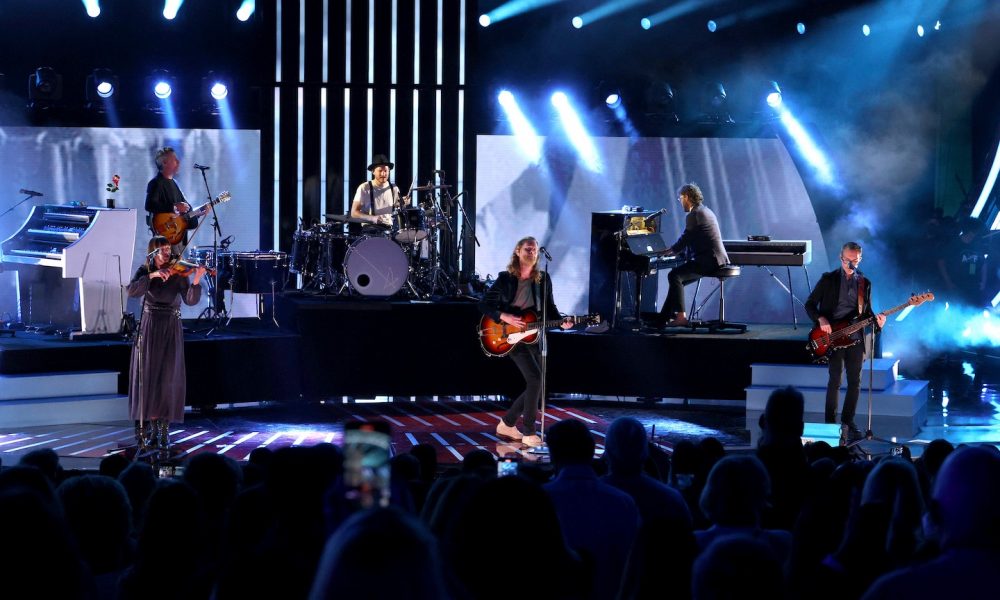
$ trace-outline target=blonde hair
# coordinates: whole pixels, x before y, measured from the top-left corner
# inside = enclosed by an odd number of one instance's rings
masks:
[[[518,241],[512,253],[510,261],[507,266],[507,272],[520,279],[521,267],[518,253],[523,246],[528,243],[533,243],[538,246],[537,239],[531,236],[527,236]],[[541,281],[541,272],[538,268],[538,262],[537,260],[532,269],[531,277],[536,283]]]

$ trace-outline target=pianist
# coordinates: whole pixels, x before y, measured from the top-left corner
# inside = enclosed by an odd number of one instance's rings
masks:
[[[716,216],[711,210],[703,205],[704,198],[700,188],[693,182],[680,187],[678,191],[678,200],[686,213],[685,230],[675,244],[666,251],[667,256],[677,255],[687,250],[687,261],[671,270],[668,276],[669,286],[668,293],[660,312],[660,322],[670,326],[683,326],[689,324],[685,309],[684,286],[701,278],[712,274],[720,267],[729,263],[728,257],[723,245],[720,230]]]

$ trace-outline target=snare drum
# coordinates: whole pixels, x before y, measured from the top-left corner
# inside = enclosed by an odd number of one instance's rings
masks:
[[[188,260],[193,263],[200,266],[210,267],[214,266],[214,249],[211,247],[205,247],[193,246],[188,249]]]
[[[425,219],[424,210],[419,207],[405,207],[392,212],[393,223],[392,234],[393,239],[401,243],[413,243],[424,239],[427,235],[427,229],[425,225]]]
[[[352,243],[346,252],[344,260],[344,270],[351,287],[356,292],[365,296],[391,296],[400,290],[406,282],[409,272],[409,266],[407,258],[401,247],[391,240],[379,237],[362,237]]]
[[[283,252],[232,252],[218,253],[223,271],[219,279],[221,285],[228,288],[237,293],[251,293],[270,294],[281,290],[286,280],[289,267],[287,254]]]

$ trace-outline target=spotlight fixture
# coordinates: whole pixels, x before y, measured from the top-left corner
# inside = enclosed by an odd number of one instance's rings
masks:
[[[176,78],[170,74],[168,70],[159,69],[153,71],[150,76],[146,78],[146,89],[149,90],[153,97],[152,101],[147,104],[147,108],[158,112],[163,102],[171,97],[176,89]]]
[[[647,118],[654,122],[677,123],[679,120],[676,113],[675,100],[675,94],[671,85],[666,81],[659,79],[654,79],[647,85],[645,93],[646,113]]]
[[[105,103],[114,97],[118,93],[119,87],[119,78],[109,69],[103,68],[93,69],[91,74],[87,76],[85,87],[85,95],[87,108],[103,112]]]
[[[488,14],[481,14],[478,20],[479,24],[483,27],[487,27],[491,24],[492,20]]]
[[[732,123],[733,121],[728,112],[728,99],[726,91],[722,83],[711,83],[706,87],[705,98],[705,115],[710,122],[719,123]]]
[[[28,88],[29,106],[33,108],[48,108],[62,99],[63,80],[62,75],[58,73],[51,67],[38,67],[35,72],[29,75],[28,82]]]
[[[767,105],[773,109],[778,109],[782,104],[782,93],[778,85],[775,81],[769,81],[765,89],[765,100]]]
[[[229,95],[231,88],[231,83],[229,78],[217,73],[210,71],[202,78],[201,87],[202,88],[201,99],[204,107],[212,111],[217,108],[218,103],[225,100]]]

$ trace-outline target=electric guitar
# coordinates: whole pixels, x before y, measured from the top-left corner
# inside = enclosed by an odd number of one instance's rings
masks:
[[[824,333],[818,325],[810,331],[806,349],[812,356],[814,360],[821,361],[825,359],[831,350],[849,347],[857,344],[861,340],[852,339],[851,335],[872,324],[875,320],[874,316],[858,321],[848,320],[831,323],[832,333]],[[882,313],[887,317],[910,306],[918,306],[925,302],[934,300],[934,293],[927,293],[911,296],[908,301]]]
[[[528,310],[519,316],[525,321],[525,327],[517,327],[501,321],[495,321],[485,314],[481,319],[477,331],[483,351],[490,357],[502,357],[512,351],[516,344],[521,343],[533,344],[537,342],[539,330],[557,327],[570,318],[574,324],[585,323],[589,325],[599,324],[601,319],[600,315],[570,316],[544,322],[540,322],[537,314],[533,311]]]
[[[189,226],[189,214],[195,212],[200,211],[214,205],[226,202],[230,200],[231,196],[230,192],[224,191],[213,200],[202,205],[196,209],[192,209],[189,213],[180,214],[175,212],[167,213],[157,213],[153,215],[151,222],[151,226],[156,234],[163,236],[173,245],[181,243]]]

